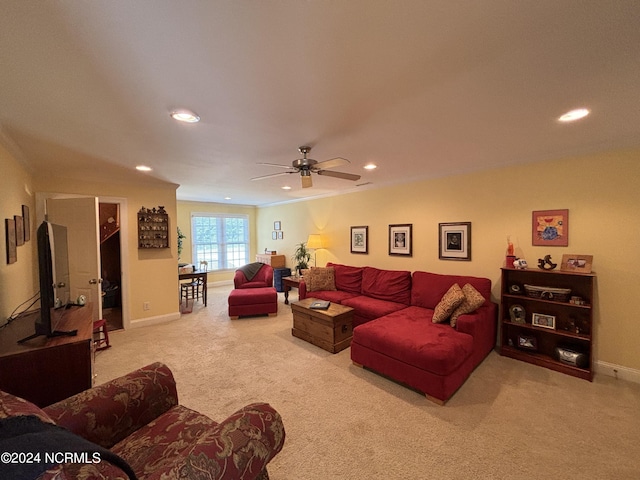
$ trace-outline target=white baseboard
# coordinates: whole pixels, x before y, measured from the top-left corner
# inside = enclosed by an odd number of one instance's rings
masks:
[[[624,380],[636,383],[640,383],[640,370],[630,368],[602,361],[595,361],[594,368],[595,373],[605,375]]]
[[[141,319],[135,319],[130,322],[129,328],[136,328],[166,323],[180,318],[180,312],[174,312],[172,313],[153,317],[149,317]]]

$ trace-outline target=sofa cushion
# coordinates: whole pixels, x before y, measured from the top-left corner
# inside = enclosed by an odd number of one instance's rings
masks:
[[[441,323],[448,319],[457,307],[463,303],[465,296],[460,287],[457,283],[452,285],[442,298],[434,310],[433,318],[432,319],[433,323]]]
[[[340,264],[336,264],[329,262],[326,266],[334,268],[335,274],[335,285],[337,290],[339,290],[358,295],[362,293],[362,278],[363,268],[344,265]]]
[[[42,421],[50,423],[55,423],[44,411],[32,403],[28,401],[8,393],[0,390],[0,419],[21,415],[33,415],[41,419]]]
[[[366,320],[375,319],[393,312],[404,309],[408,306],[402,303],[401,303],[364,296],[355,296],[355,297],[344,299],[342,302],[343,305],[351,307],[355,309],[355,313],[354,315],[362,317]]]
[[[362,294],[373,298],[400,303],[405,305],[409,305],[411,301],[411,272],[406,271],[383,270],[372,267],[364,267],[362,275]]]
[[[319,291],[307,292],[305,299],[306,298],[315,298],[332,302],[341,304],[347,299],[359,296],[358,294],[351,293],[339,290],[327,290],[325,291]]]
[[[485,299],[486,306],[490,303],[491,287],[491,280],[484,278],[467,276],[445,275],[419,271],[413,272],[411,292],[411,305],[432,309],[434,309],[440,301],[443,296],[453,284],[463,285],[467,283],[471,284]]]
[[[468,283],[462,287],[462,292],[464,295],[464,300],[453,312],[450,317],[450,323],[451,327],[456,327],[458,317],[463,314],[471,313],[483,305],[486,299],[470,284]]]
[[[437,324],[432,322],[433,310],[410,306],[402,310],[371,321],[356,327],[353,332],[353,342],[375,351],[437,375],[448,375],[453,372],[473,353],[473,339],[470,335],[456,331],[447,324]]]
[[[304,277],[308,292],[319,291],[329,291],[336,290],[335,279],[335,269],[331,267],[321,268],[323,267],[313,267],[306,272]]]

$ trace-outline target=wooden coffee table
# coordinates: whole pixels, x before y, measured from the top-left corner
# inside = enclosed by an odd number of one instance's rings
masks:
[[[293,288],[299,289],[299,284],[302,277],[296,276],[287,276],[282,278],[282,280],[285,300],[284,301],[285,304],[290,304],[288,299],[289,295],[289,291]]]
[[[345,306],[332,302],[327,310],[317,310],[308,308],[316,299],[310,297],[300,301],[292,303],[293,322],[292,335],[315,345],[332,353],[336,353],[350,346],[352,335],[352,328],[353,308]]]

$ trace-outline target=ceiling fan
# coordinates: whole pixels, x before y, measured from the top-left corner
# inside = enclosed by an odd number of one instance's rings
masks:
[[[268,165],[287,169],[288,171],[251,178],[251,180],[259,180],[287,174],[300,173],[301,177],[302,187],[307,188],[312,187],[312,182],[311,173],[333,177],[348,180],[355,181],[359,180],[362,176],[341,172],[336,172],[329,169],[344,165],[350,164],[349,160],[339,157],[324,161],[319,162],[313,159],[307,158],[307,154],[311,151],[311,147],[307,146],[301,146],[298,150],[303,154],[303,158],[300,158],[293,161],[291,166],[269,163],[258,163],[258,165]]]

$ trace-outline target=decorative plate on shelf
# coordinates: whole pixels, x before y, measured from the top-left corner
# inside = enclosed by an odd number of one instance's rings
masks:
[[[524,308],[520,305],[512,305],[509,309],[511,323],[526,324],[526,312]]]

